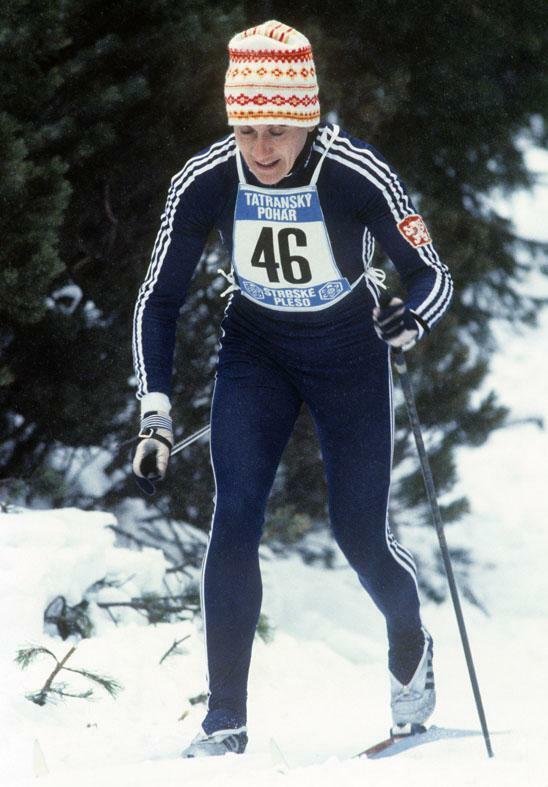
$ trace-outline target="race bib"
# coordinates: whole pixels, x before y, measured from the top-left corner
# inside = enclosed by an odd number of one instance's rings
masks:
[[[240,184],[237,197],[235,212],[233,263],[243,295],[269,309],[296,311],[326,308],[352,290],[348,280],[341,275],[334,259],[315,185],[298,189],[282,190],[266,189]]]

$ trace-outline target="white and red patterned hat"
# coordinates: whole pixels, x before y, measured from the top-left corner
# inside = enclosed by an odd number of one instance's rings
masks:
[[[225,98],[229,125],[279,124],[304,127],[316,125],[320,118],[317,80],[311,45],[307,38],[297,31],[275,20],[271,20],[237,34],[229,41],[229,64],[225,81]]]

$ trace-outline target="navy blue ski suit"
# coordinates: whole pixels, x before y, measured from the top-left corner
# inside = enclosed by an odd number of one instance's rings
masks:
[[[423,646],[415,566],[411,554],[396,541],[390,530],[387,515],[393,445],[392,384],[388,348],[374,332],[371,313],[378,300],[378,276],[370,266],[376,239],[395,265],[407,293],[406,303],[416,316],[420,336],[433,327],[450,304],[452,279],[433,247],[428,231],[397,175],[375,149],[331,124],[320,125],[312,134],[289,174],[273,188],[260,184],[246,167],[232,133],[192,158],[173,179],[147,276],[140,290],[135,309],[133,349],[139,399],[154,391],[170,395],[176,320],[210,230],[216,229],[232,257],[232,291],[222,324],[218,365],[211,414],[211,454],[216,490],[212,527],[203,569],[202,600],[210,696],[205,731],[245,725],[248,671],[262,593],[258,552],[267,501],[279,462],[302,404],[306,403],[315,421],[327,479],[331,527],[338,544],[387,622],[390,670],[403,683],[412,676]]]

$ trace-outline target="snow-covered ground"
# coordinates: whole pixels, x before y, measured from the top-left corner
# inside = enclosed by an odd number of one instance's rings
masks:
[[[440,740],[381,760],[352,759],[352,755],[385,736],[390,722],[383,622],[350,570],[341,565],[331,571],[304,565],[299,558],[278,559],[263,550],[264,610],[275,632],[270,644],[256,639],[250,684],[249,722],[250,742],[246,755],[184,762],[178,752],[196,732],[204,709],[188,701],[204,690],[203,645],[198,621],[148,625],[140,614],[124,608],[117,609],[118,625],[94,601],[121,601],[145,593],[166,594],[173,585],[161,553],[151,550],[137,552],[115,547],[109,513],[85,513],[74,509],[0,514],[0,786],[13,787],[36,784],[46,787],[171,787],[279,785],[357,787],[481,785],[547,787],[548,773],[545,763],[545,688],[548,671],[548,573],[545,568],[547,539],[545,492],[548,440],[538,425],[519,424],[492,435],[484,447],[459,451],[461,490],[471,498],[472,514],[447,530],[448,542],[470,544],[477,562],[471,573],[474,590],[488,614],[463,603],[496,758],[487,759],[451,604],[424,606],[424,621],[434,635],[438,704],[431,722],[440,727],[474,733]],[[45,655],[23,672],[14,661],[16,650],[31,643],[49,648],[61,659],[74,643],[44,632],[42,615],[52,597],[64,594],[69,605],[78,603],[87,588],[105,576],[119,585],[97,588],[89,609],[96,633],[80,642],[66,665],[114,677],[124,686],[116,700],[97,687],[93,699],[67,699],[40,707],[24,696],[41,688],[54,663]],[[489,381],[517,420],[536,415],[548,422],[548,391],[545,357],[548,344],[548,317],[545,313],[538,329],[517,336],[501,328],[501,346]],[[85,691],[90,684],[74,673],[63,673],[67,691]],[[179,652],[160,661],[176,640],[184,639]],[[539,206],[533,199],[525,204],[528,222]],[[404,536],[406,547],[413,549],[413,534]]]
[[[23,672],[13,661],[16,649],[32,643],[48,647],[61,659],[73,644],[44,634],[42,615],[47,602],[61,593],[74,605],[92,583],[106,576],[123,582],[122,587],[98,589],[95,600],[121,600],[144,593],[166,593],[163,556],[152,550],[137,552],[115,547],[111,515],[73,510],[0,514],[0,681],[2,766],[0,784],[15,787],[38,783],[48,787],[129,786],[260,785],[410,785],[548,785],[545,757],[544,690],[548,652],[545,619],[548,609],[548,576],[544,566],[548,534],[543,514],[547,440],[544,432],[534,425],[519,425],[494,434],[482,449],[460,451],[460,480],[474,507],[469,518],[448,530],[448,538],[471,543],[479,566],[473,570],[474,589],[490,615],[464,604],[495,754],[493,761],[486,757],[451,605],[425,605],[424,619],[436,638],[435,662],[439,702],[432,721],[435,725],[478,734],[440,740],[381,761],[351,759],[351,755],[385,736],[389,722],[384,626],[350,570],[341,566],[331,571],[304,565],[299,558],[274,559],[264,550],[265,612],[275,631],[272,643],[256,640],[250,685],[248,754],[212,760],[182,761],[177,755],[198,727],[204,707],[187,702],[205,689],[200,626],[191,620],[153,626],[132,610],[125,611],[117,627],[104,610],[91,606],[96,635],[82,641],[67,664],[114,677],[124,686],[116,700],[97,687],[94,700],[67,699],[40,707],[24,697],[40,688],[52,670],[52,661],[44,656]],[[548,319],[543,319],[540,330],[510,339],[493,367],[497,388],[518,417],[529,415],[548,417],[548,400],[541,368],[548,337]],[[67,690],[85,690],[89,685],[75,674],[66,674]],[[181,653],[158,662],[174,642],[186,636]]]

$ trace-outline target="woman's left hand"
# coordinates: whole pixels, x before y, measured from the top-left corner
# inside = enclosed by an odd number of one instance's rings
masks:
[[[373,308],[373,320],[376,333],[380,338],[392,347],[404,350],[411,349],[415,344],[419,335],[419,331],[416,319],[400,298],[392,298],[387,306]]]

